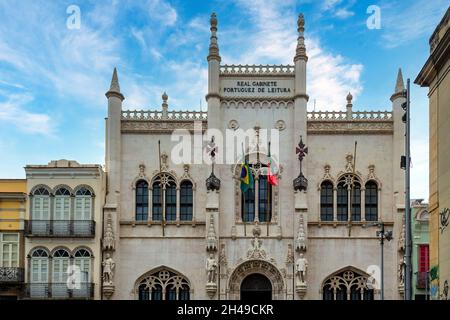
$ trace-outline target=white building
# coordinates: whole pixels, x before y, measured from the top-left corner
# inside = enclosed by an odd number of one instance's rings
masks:
[[[393,230],[394,241],[386,241],[384,247],[384,293],[386,299],[400,299],[402,292],[402,272],[398,272],[403,258],[401,230],[404,210],[404,176],[399,164],[404,148],[404,126],[402,122],[403,82],[400,70],[392,97],[392,111],[361,112],[353,110],[351,93],[347,96],[346,112],[307,112],[308,92],[306,86],[307,51],[304,44],[304,20],[301,14],[298,20],[298,42],[292,66],[260,66],[222,65],[216,33],[218,21],[213,13],[211,17],[211,33],[208,62],[207,112],[169,111],[167,94],[163,95],[162,111],[124,111],[116,69],[108,93],[108,115],[106,123],[106,161],[107,189],[104,217],[109,246],[104,253],[109,255],[103,288],[104,296],[111,299],[234,299],[255,297],[281,299],[380,299],[380,243],[373,222],[383,222],[386,230]],[[172,130],[182,128],[193,132],[195,123],[203,131],[214,129],[219,155],[224,156],[229,139],[223,145],[218,137],[226,137],[225,130],[253,129],[260,134],[263,129],[276,129],[280,138],[272,155],[279,164],[278,185],[268,187],[264,168],[268,162],[266,141],[257,136],[258,147],[246,144],[245,151],[255,180],[254,189],[242,196],[240,181],[242,157],[239,143],[235,163],[216,163],[213,176],[210,164],[193,162],[177,163],[172,154],[180,142],[171,140]],[[302,161],[302,169],[295,151],[301,137],[308,150]],[[201,145],[194,143],[194,154],[207,144],[208,135]]]

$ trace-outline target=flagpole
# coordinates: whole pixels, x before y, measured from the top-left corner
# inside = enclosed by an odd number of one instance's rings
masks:
[[[270,209],[270,217],[269,214],[269,210],[271,195],[271,185],[269,182],[269,171],[271,174],[271,167],[270,169],[271,163],[271,153],[270,151],[271,143],[269,140],[268,145],[268,171],[266,176],[267,194],[267,202],[266,213],[267,217],[266,219],[267,225],[266,223],[266,228],[267,238],[269,235],[269,225],[271,218],[271,206]]]
[[[352,203],[354,192],[354,185],[355,175],[356,159],[356,155],[357,141],[355,141],[354,150],[353,164],[352,177],[350,189],[350,201],[349,205],[350,209],[349,226],[349,230],[348,234],[350,238],[351,235],[352,219],[353,208],[352,207]]]
[[[246,224],[245,215],[246,207],[245,196],[245,192],[241,190],[243,197],[243,210],[242,219],[244,226],[244,236],[246,236]],[[242,150],[243,158],[242,160],[245,165],[245,156],[244,147],[243,143],[241,144]]]
[[[159,162],[159,170],[160,188],[160,197],[161,205],[162,223],[162,235],[164,238],[165,234],[165,222],[163,200],[163,193],[162,178],[162,174],[161,155],[160,140],[158,140],[158,144]]]

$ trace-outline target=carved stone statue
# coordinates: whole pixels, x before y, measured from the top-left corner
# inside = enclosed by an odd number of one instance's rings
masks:
[[[306,275],[308,264],[307,260],[304,257],[304,256],[302,252],[299,256],[299,257],[296,262],[296,269],[297,283],[302,284],[304,284],[306,279]]]
[[[216,273],[217,267],[218,267],[216,259],[215,259],[213,254],[210,254],[206,262],[206,268],[208,275],[208,283],[215,283]]]
[[[115,262],[114,261],[109,253],[107,253],[105,257],[105,259],[102,264],[103,268],[103,283],[106,285],[112,285],[113,283],[113,279],[115,266]]]
[[[398,265],[398,274],[399,286],[403,286],[404,285],[405,275],[405,261],[404,256],[400,261]]]

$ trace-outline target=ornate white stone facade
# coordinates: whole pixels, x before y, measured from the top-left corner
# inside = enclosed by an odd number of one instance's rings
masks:
[[[376,206],[376,221],[381,221],[394,232],[394,238],[399,239],[402,226],[404,184],[400,161],[404,146],[401,102],[405,101],[397,89],[392,97],[392,111],[362,112],[352,110],[351,94],[347,99],[346,112],[307,112],[306,68],[308,59],[304,42],[304,18],[300,15],[298,23],[299,37],[293,66],[263,66],[221,65],[217,36],[217,19],[214,14],[211,18],[211,38],[208,62],[207,112],[189,111],[168,111],[168,96],[164,94],[162,111],[125,111],[122,105],[124,97],[120,90],[116,71],[108,93],[108,113],[106,125],[106,172],[108,180],[104,216],[106,227],[103,249],[111,256],[115,264],[113,284],[105,294],[112,299],[145,299],[174,297],[196,299],[239,299],[241,286],[246,276],[259,273],[270,281],[272,299],[320,299],[340,285],[332,279],[342,279],[346,289],[345,298],[351,298],[352,279],[358,279],[358,288],[364,287],[360,280],[374,276],[366,271],[372,266],[379,266],[380,247],[375,228],[365,218],[370,208],[365,203],[367,182],[375,182]],[[202,130],[213,128],[223,132],[227,129],[251,129],[256,127],[278,130],[280,139],[278,184],[271,193],[272,217],[271,222],[242,222],[239,159],[235,165],[215,163],[214,174],[220,181],[220,186],[212,189],[205,184],[212,170],[210,164],[175,164],[169,156],[176,143],[170,140],[173,129],[194,130],[194,121],[198,121]],[[337,189],[341,180],[348,184],[348,179],[359,182],[361,198],[360,221],[338,219]],[[175,219],[162,221],[152,219],[161,190],[154,187],[162,174],[175,183],[177,201]],[[385,243],[384,288],[386,299],[400,299],[397,269],[400,256],[394,241]],[[189,180],[193,187],[193,217],[187,221],[180,218],[180,191],[184,180]],[[300,136],[310,150],[302,162],[302,173],[307,180],[307,188],[294,190],[293,181],[299,174],[299,163],[295,152]],[[137,219],[136,187],[139,180],[148,184],[148,212],[145,220]],[[321,217],[321,194],[323,181],[329,181],[332,189],[331,220]],[[241,93],[237,82],[248,82],[257,91],[260,83],[277,83],[260,93],[251,90]],[[305,279],[296,282],[296,262],[307,260],[307,270],[301,274]],[[216,277],[204,268],[209,258],[217,261]],[[374,298],[379,300],[379,282],[374,288]],[[355,140],[357,144],[357,159],[353,159]],[[158,156],[158,140],[163,158]],[[168,284],[173,282],[173,293]]]

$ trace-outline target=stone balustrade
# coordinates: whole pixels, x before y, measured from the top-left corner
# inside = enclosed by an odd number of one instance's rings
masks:
[[[352,112],[350,119],[346,111],[313,111],[307,113],[308,121],[322,121],[326,120],[330,121],[349,120],[392,120],[392,112],[388,111],[360,111]]]
[[[125,120],[171,120],[186,121],[193,120],[207,120],[207,112],[199,111],[167,111],[141,110],[123,110],[122,113],[122,119]]]
[[[274,74],[279,75],[294,75],[295,69],[294,65],[220,65],[220,74],[223,75],[270,75]]]

